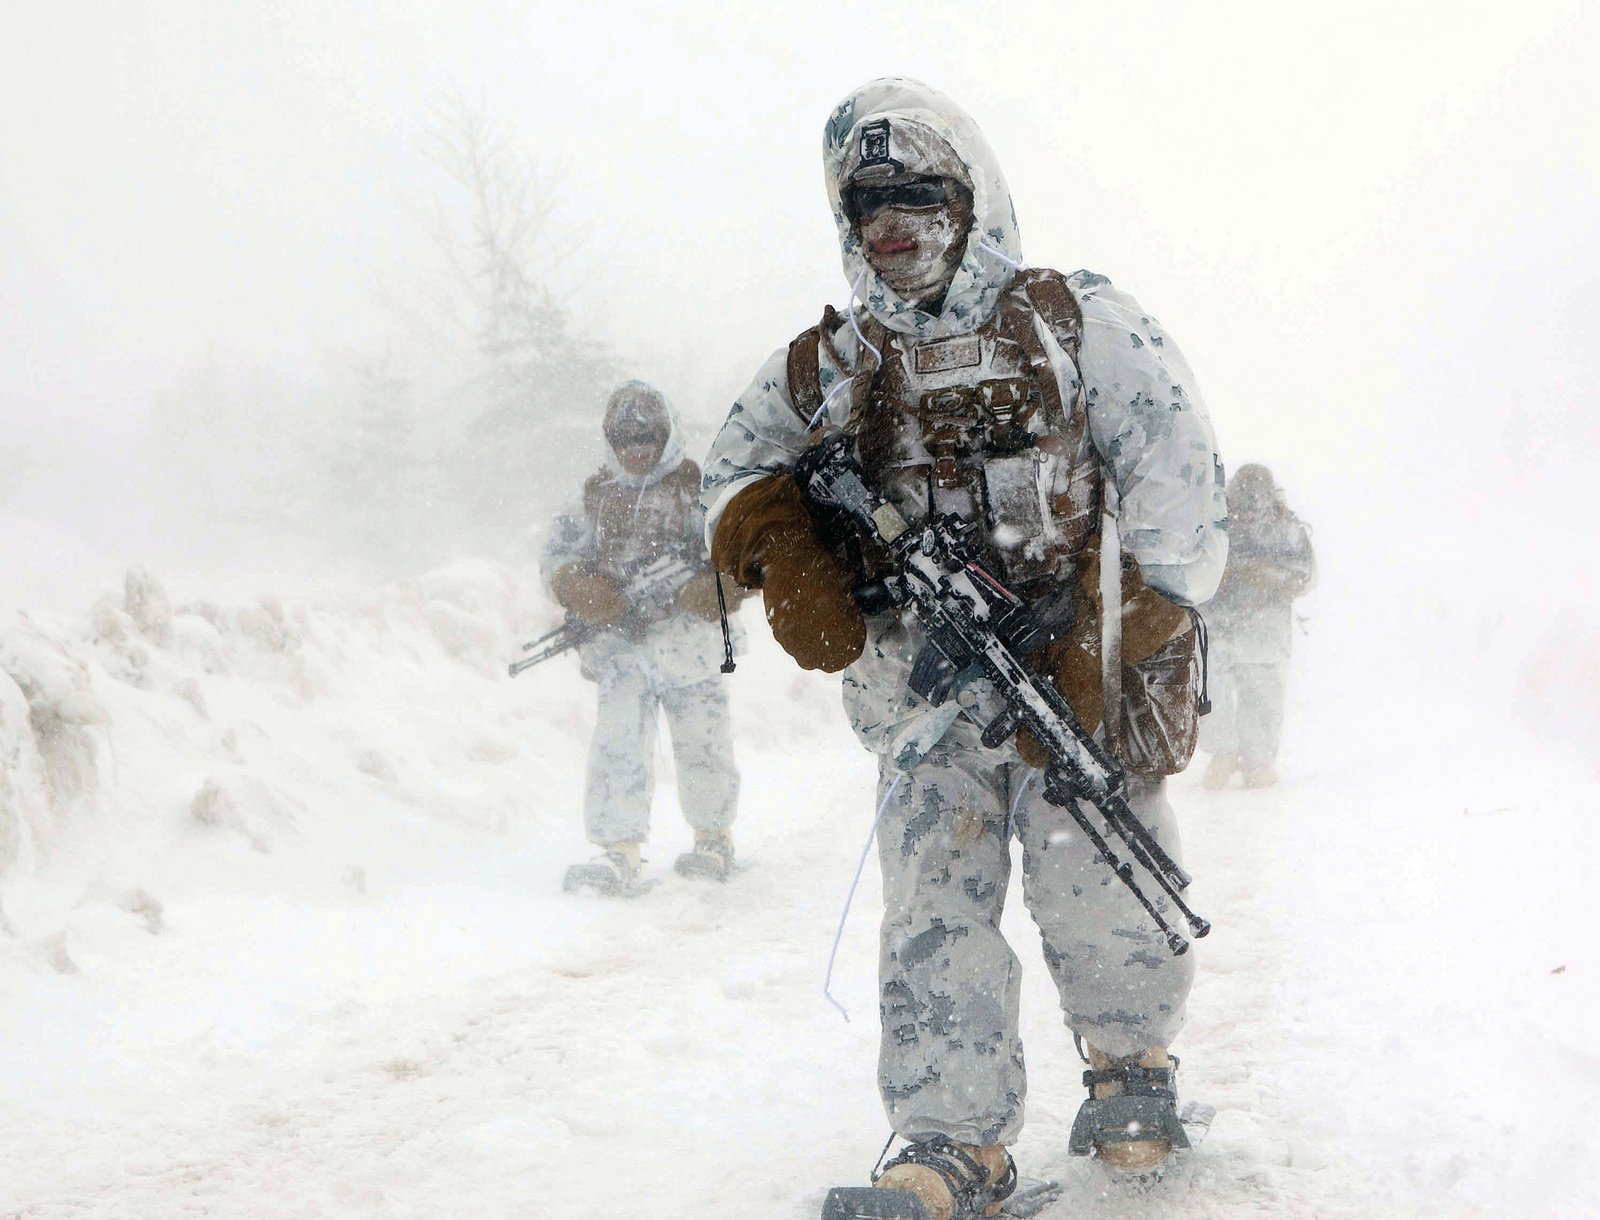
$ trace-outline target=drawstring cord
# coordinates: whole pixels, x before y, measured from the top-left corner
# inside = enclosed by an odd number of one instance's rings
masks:
[[[830,952],[825,975],[823,991],[824,998],[838,1010],[847,1022],[851,1019],[847,1010],[831,993],[831,984],[837,956],[845,924],[855,896],[867,857],[884,815],[906,775],[904,771],[898,772],[880,802],[861,853],[844,905]],[[1007,839],[1008,843],[1014,827],[1016,814],[1037,770],[1030,768],[1021,785],[1008,813],[1007,824]]]
[[[859,341],[866,349],[872,352],[876,360],[877,367],[881,369],[883,362],[883,353],[868,340],[859,324],[854,306],[855,300],[861,296],[867,273],[863,271],[852,287],[852,295],[849,312],[852,326]]]
[[[827,395],[818,409],[811,418],[807,426],[808,432],[815,428],[820,420],[826,415],[834,398],[839,392],[853,384],[854,376],[847,376],[840,380]]]
[[[1191,609],[1198,635],[1198,641],[1201,669],[1201,688],[1196,715],[1203,716],[1207,715],[1213,710],[1208,691],[1209,675],[1209,631],[1200,612],[1195,609]]]
[[[836,959],[844,928],[868,854],[884,814],[905,776],[905,772],[899,772],[887,790],[878,808],[864,845],[849,889],[828,960],[823,989],[824,998],[838,1010],[848,1023],[850,1019],[847,1009],[831,994],[831,983]]]
[[[978,249],[991,255],[1016,270],[1026,270],[1026,264],[1013,259],[1002,251],[985,241],[979,240],[977,244]]]

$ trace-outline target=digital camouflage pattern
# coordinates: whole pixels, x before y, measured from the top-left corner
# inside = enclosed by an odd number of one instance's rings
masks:
[[[1184,1002],[1194,978],[1194,953],[1174,958],[1124,885],[1113,876],[1065,811],[1044,801],[1035,774],[1013,752],[982,749],[976,728],[962,721],[901,782],[879,825],[878,851],[884,879],[885,910],[880,947],[880,1088],[893,1129],[913,1141],[938,1134],[976,1145],[1014,1142],[1022,1127],[1026,1089],[1022,1046],[1018,1033],[1019,963],[999,930],[1011,872],[1010,838],[1014,834],[1023,846],[1023,898],[1042,936],[1044,954],[1069,1027],[1109,1054],[1122,1055],[1169,1044],[1183,1022]],[[1159,781],[1131,777],[1128,797],[1135,812],[1175,859],[1181,859],[1176,823]],[[880,800],[897,772],[885,762],[880,781]],[[1166,900],[1158,897],[1156,907],[1168,915]]]

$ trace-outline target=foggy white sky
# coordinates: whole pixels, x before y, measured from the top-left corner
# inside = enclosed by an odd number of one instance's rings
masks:
[[[972,111],[1007,168],[1030,261],[1105,272],[1157,314],[1184,348],[1205,389],[1229,465],[1267,459],[1326,540],[1460,569],[1486,546],[1532,536],[1509,561],[1597,559],[1587,486],[1600,436],[1593,390],[1600,376],[1600,158],[1597,18],[1576,3],[1149,4],[697,6],[521,4],[123,3],[12,6],[0,67],[0,298],[9,326],[0,354],[0,404],[6,440],[34,460],[33,513],[94,520],[157,390],[202,355],[288,369],[381,344],[388,322],[374,302],[373,280],[413,239],[397,198],[428,181],[416,144],[429,102],[453,83],[535,152],[560,160],[572,231],[584,231],[576,303],[678,399],[704,438],[762,359],[846,293],[820,183],[820,127],[836,99],[869,77],[901,71],[941,87]],[[1403,513],[1418,533],[1397,545],[1379,532]]]

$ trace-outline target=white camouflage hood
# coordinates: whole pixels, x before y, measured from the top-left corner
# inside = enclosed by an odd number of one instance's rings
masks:
[[[1019,232],[1010,194],[993,152],[972,119],[950,99],[926,85],[908,78],[888,77],[864,85],[835,107],[826,127],[824,145],[825,184],[839,237],[845,276],[870,313],[891,330],[925,339],[972,332],[988,321],[1022,261]],[[907,172],[962,178],[972,191],[975,216],[964,255],[937,316],[922,311],[891,289],[869,265],[842,203],[846,177],[862,163],[891,162]],[[947,151],[953,152],[964,172],[953,174]]]
[[[659,389],[641,380],[629,380],[618,386],[609,397],[603,421],[603,429],[606,440],[606,468],[617,483],[632,487],[648,487],[659,481],[683,462],[685,453],[678,410]],[[622,465],[611,445],[610,432],[614,418],[629,400],[639,401],[660,414],[668,424],[668,436],[661,455],[651,470],[641,475],[632,474]]]

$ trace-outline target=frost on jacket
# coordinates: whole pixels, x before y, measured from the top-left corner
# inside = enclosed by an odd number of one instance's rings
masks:
[[[761,478],[793,469],[813,423],[844,426],[851,411],[850,379],[876,366],[862,331],[868,316],[896,334],[923,341],[970,333],[988,324],[1024,262],[1011,196],[994,155],[970,119],[943,95],[900,78],[874,82],[839,105],[828,126],[824,146],[825,181],[855,313],[818,342],[819,386],[825,398],[813,421],[798,415],[787,380],[787,344],[774,352],[734,404],[705,461],[702,495],[710,539],[727,504],[742,488]],[[1227,558],[1226,504],[1214,437],[1193,373],[1175,344],[1139,303],[1099,275],[1079,270],[1068,281],[1084,315],[1081,349],[1075,362],[1041,318],[1034,320],[1049,366],[1038,374],[1056,378],[1064,403],[1076,400],[1081,380],[1091,440],[1121,501],[1119,523],[1124,549],[1138,561],[1148,584],[1175,602],[1192,606],[1212,596]],[[963,256],[938,315],[927,313],[896,294],[869,265],[842,203],[846,159],[864,124],[881,119],[924,126],[957,153],[972,185],[974,219]],[[898,683],[893,665],[873,675],[875,647],[846,676],[846,687]],[[883,697],[900,699],[902,691],[884,689]]]

